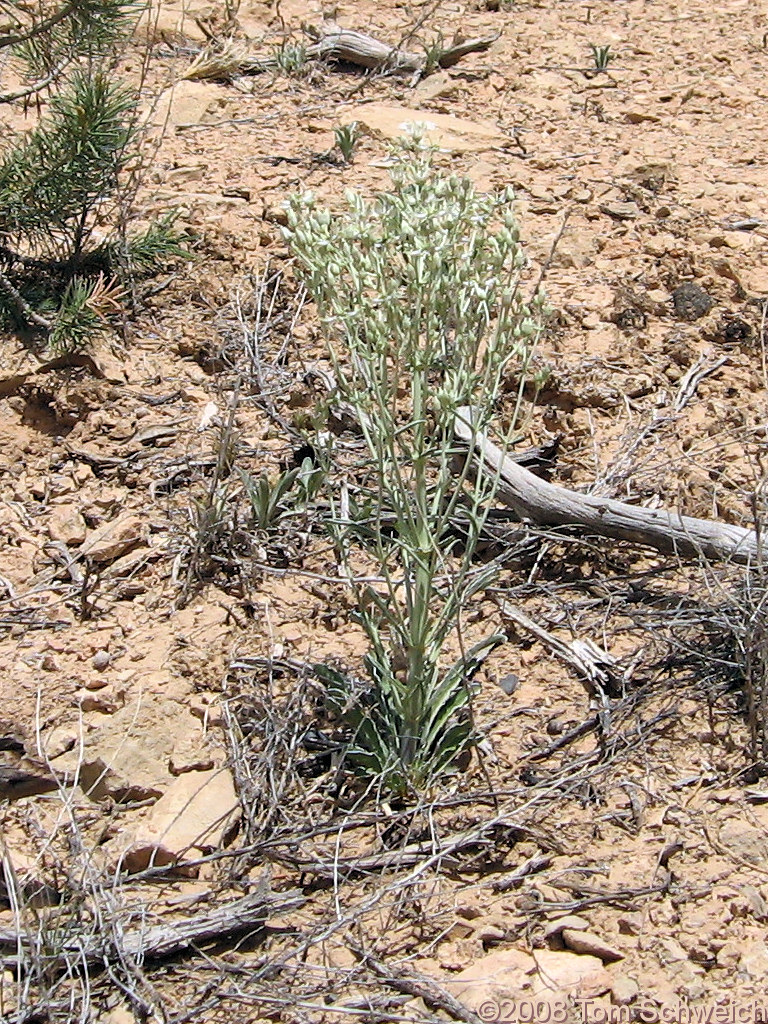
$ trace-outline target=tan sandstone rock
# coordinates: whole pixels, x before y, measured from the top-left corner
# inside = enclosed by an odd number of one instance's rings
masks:
[[[129,871],[140,871],[150,866],[171,864],[193,859],[219,848],[225,834],[235,821],[239,806],[231,773],[226,769],[215,769],[210,771],[185,773],[177,778],[153,807],[146,821],[138,827],[123,862]]]

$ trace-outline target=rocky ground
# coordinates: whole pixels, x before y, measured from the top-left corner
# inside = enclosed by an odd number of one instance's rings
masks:
[[[183,79],[207,37],[222,32],[224,12],[193,1],[163,4],[122,64],[135,77],[148,32],[152,58],[145,85],[151,163],[136,205],[138,220],[172,209],[194,240],[195,258],[154,281],[124,333],[65,366],[34,356],[16,337],[0,337],[0,656],[5,769],[37,771],[13,737],[25,732],[28,755],[80,786],[12,802],[3,811],[3,859],[15,869],[19,906],[0,910],[0,934],[39,927],[46,948],[17,976],[8,950],[0,1015],[43,1000],[51,1019],[152,1020],[690,1020],[691,1007],[745,1021],[766,1019],[768,796],[760,779],[765,580],[735,567],[690,563],[598,538],[531,532],[503,542],[513,554],[466,620],[469,640],[502,626],[510,637],[485,665],[474,715],[485,739],[472,764],[413,808],[361,797],[306,740],[320,701],[306,666],[323,660],[356,667],[364,648],[334,553],[311,511],[246,537],[241,469],[257,478],[301,460],[302,434],[324,426],[322,371],[329,363],[309,304],[303,302],[280,230],[287,196],[308,187],[333,207],[350,186],[368,196],[386,185],[387,142],[405,120],[428,122],[443,164],[488,190],[514,185],[531,285],[543,272],[551,312],[536,360],[550,377],[526,410],[527,444],[560,443],[551,479],[580,490],[752,526],[765,480],[767,231],[764,103],[768,24],[754,5],[734,0],[715,8],[702,2],[383,3],[241,2],[235,37],[261,56],[325,18],[413,50],[435,38],[496,36],[491,46],[429,76],[377,74],[311,61],[297,74],[271,69],[225,83]],[[137,937],[214,917],[194,949],[145,960]],[[333,127],[357,120],[364,131],[350,165],[336,158]],[[112,943],[111,974],[76,950],[105,937]],[[230,937],[236,901],[267,909]],[[505,601],[525,612],[544,634],[504,614]],[[609,46],[614,60],[598,72],[591,47]],[[597,674],[573,667],[586,641]]]

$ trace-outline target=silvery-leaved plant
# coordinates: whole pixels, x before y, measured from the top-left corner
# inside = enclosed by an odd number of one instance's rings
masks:
[[[487,585],[487,575],[473,570],[473,557],[497,479],[482,469],[469,473],[469,459],[458,459],[452,433],[458,407],[472,406],[475,429],[485,429],[497,410],[502,383],[509,370],[523,383],[538,331],[538,304],[525,302],[518,283],[524,260],[509,189],[494,195],[479,194],[469,180],[437,171],[434,154],[416,138],[404,144],[392,169],[392,188],[369,201],[353,190],[346,193],[346,209],[338,214],[318,205],[311,192],[294,197],[290,204],[287,237],[308,290],[314,299],[329,344],[339,394],[356,412],[372,467],[367,483],[369,513],[364,534],[381,567],[382,586],[358,585],[359,616],[371,645],[366,659],[370,683],[361,689],[327,667],[322,670],[335,709],[356,732],[349,757],[368,772],[380,775],[388,788],[402,794],[422,787],[449,768],[473,739],[468,709],[472,675],[501,637],[492,635],[448,666],[443,652],[447,641],[461,641],[460,614],[468,599]],[[362,536],[359,521],[336,514],[335,527],[339,550],[347,560],[353,540]],[[454,525],[463,524],[460,542]]]

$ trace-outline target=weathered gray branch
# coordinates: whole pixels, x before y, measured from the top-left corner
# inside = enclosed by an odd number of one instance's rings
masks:
[[[361,32],[342,28],[331,22],[326,22],[318,29],[306,29],[315,41],[306,48],[305,54],[307,58],[348,63],[371,70],[414,72],[418,75],[427,73],[428,54],[402,50]],[[276,69],[278,62],[274,56],[261,57],[250,55],[235,47],[215,43],[201,52],[183,76],[190,80],[221,79],[227,80],[240,75],[256,74]],[[469,53],[486,50],[498,38],[498,34],[492,36],[472,38],[440,50],[435,57],[435,64],[442,68],[452,67]]]
[[[501,479],[496,496],[520,518],[541,526],[565,526],[581,528],[587,533],[627,541],[684,557],[730,560],[744,565],[762,560],[756,531],[741,527],[682,515],[663,508],[650,509],[607,498],[582,494],[540,479],[517,463],[472,425],[472,410],[464,406],[456,412],[455,435],[476,457]]]
[[[341,61],[373,70],[383,68],[402,71],[423,71],[426,64],[426,54],[407,51],[389,45],[369,35],[353,30],[343,29],[331,23],[325,23],[315,43],[307,48],[307,55],[315,58]],[[444,68],[451,67],[469,53],[486,50],[498,38],[498,34],[492,36],[473,38],[443,49],[437,59],[437,64]]]
[[[299,889],[284,894],[258,892],[216,908],[207,915],[145,927],[126,928],[116,941],[109,935],[87,934],[77,931],[62,938],[52,959],[61,962],[62,970],[69,960],[94,967],[104,967],[110,960],[110,946],[115,945],[117,953],[142,961],[167,959],[199,944],[215,941],[259,927],[269,918],[300,907],[305,901]],[[26,934],[3,928],[0,932],[0,949],[17,950],[19,942],[23,948],[28,946],[29,939]],[[34,954],[45,955],[39,951],[29,951]]]

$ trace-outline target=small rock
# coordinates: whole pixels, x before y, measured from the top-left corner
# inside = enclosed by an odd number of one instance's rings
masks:
[[[111,688],[107,687],[96,692],[84,690],[77,695],[77,699],[82,712],[96,712],[107,715],[114,714],[124,705]]]
[[[101,515],[101,510],[106,511],[113,508],[118,507],[125,501],[128,492],[125,488],[117,487],[101,486],[98,492],[93,498],[93,504]]]
[[[172,776],[178,776],[187,772],[198,772],[211,770],[215,765],[215,760],[212,751],[205,749],[199,737],[195,736],[184,736],[174,748],[169,760],[169,770]]]
[[[624,975],[618,975],[612,980],[611,987],[612,1002],[616,1005],[621,1006],[625,1006],[630,1004],[636,999],[639,994],[639,987],[637,982],[631,977]]]
[[[519,686],[519,676],[514,673],[509,673],[498,681],[498,685],[506,695],[511,696]]]
[[[545,928],[544,934],[547,939],[562,933],[564,929],[569,929],[577,931],[586,931],[590,928],[590,923],[587,919],[574,915],[568,915],[549,922]]]
[[[759,829],[740,818],[727,819],[721,828],[718,837],[722,845],[726,847],[729,853],[753,864],[764,864],[768,856],[768,843],[764,829]]]
[[[79,732],[73,727],[66,727],[61,726],[53,728],[50,732],[46,734],[43,740],[43,748],[47,759],[51,760],[55,759],[72,750],[77,744],[79,740]]]
[[[132,872],[143,870],[150,865],[170,864],[194,858],[218,848],[235,819],[239,806],[231,774],[225,769],[203,772],[192,772],[181,775],[170,785],[162,798],[154,805],[147,820],[137,831],[131,846],[124,858],[125,867]]]
[[[765,921],[768,916],[768,906],[760,891],[751,885],[746,884],[741,887],[742,894],[746,899],[749,905],[752,916],[759,921]]]
[[[164,177],[166,182],[171,182],[184,183],[203,180],[208,170],[208,164],[204,163],[198,163],[194,164],[184,165],[177,166],[166,171]]]
[[[108,651],[101,649],[95,653],[92,659],[92,667],[98,671],[102,671],[108,667],[111,661],[111,657]],[[86,683],[86,687],[90,689],[89,683]],[[97,686],[92,688],[99,688]]]
[[[468,939],[475,934],[473,928],[465,921],[459,919],[454,922],[445,934],[445,939],[449,941],[454,940]]]
[[[660,962],[666,966],[671,964],[688,962],[688,953],[680,943],[675,939],[671,937],[661,937],[655,947]]]
[[[218,101],[219,96],[215,86],[210,83],[181,80],[163,91],[149,114],[148,120],[151,125],[162,128],[167,126],[176,128],[204,122],[210,106]]]
[[[465,905],[460,905],[455,908],[456,915],[466,920],[475,920],[482,916],[482,912],[475,904],[467,904]]]
[[[620,933],[635,936],[639,935],[643,929],[643,916],[641,912],[629,912],[618,918],[618,925]]]
[[[582,931],[566,927],[562,932],[562,938],[565,945],[570,949],[580,954],[588,954],[597,957],[604,962],[613,962],[624,958],[625,954],[608,944],[599,936],[587,931]]]
[[[626,121],[633,124],[638,124],[644,122],[660,122],[660,116],[637,109],[631,109],[626,112],[624,116]]]
[[[72,493],[76,488],[74,480],[70,477],[59,474],[55,474],[48,478],[46,482],[46,489],[48,498],[53,498]]]
[[[223,714],[218,694],[202,692],[194,695],[189,702],[189,710],[193,716],[203,723],[204,728],[219,728],[223,726]]]
[[[277,203],[269,206],[264,209],[263,215],[263,219],[268,222],[284,226],[288,225],[288,212],[285,206],[281,203]]]
[[[458,87],[456,82],[451,78],[447,72],[443,71],[432,75],[420,82],[413,91],[414,98],[420,103],[428,102],[440,98],[446,98],[455,94]]]
[[[582,328],[586,330],[595,330],[600,326],[601,320],[599,315],[594,312],[590,312],[583,317],[581,323]]]
[[[93,531],[80,547],[80,554],[98,563],[106,563],[114,560],[142,543],[145,535],[145,521],[133,514],[125,514]]]
[[[87,534],[87,527],[85,521],[78,508],[70,503],[54,507],[48,522],[48,533],[52,540],[61,542],[68,546],[76,546],[82,544]]]
[[[89,677],[83,681],[83,688],[89,691],[97,691],[102,689],[108,685],[108,680],[102,677]]]
[[[393,140],[413,134],[418,128],[428,143],[446,152],[475,152],[507,146],[509,141],[493,123],[400,106],[373,103],[360,106],[348,111],[345,116],[350,120],[356,120],[375,137]]]
[[[599,996],[610,990],[611,976],[604,968],[599,958],[589,955],[577,955],[573,953],[544,950],[535,950],[533,954],[545,989],[554,989],[564,993],[572,994],[580,998],[591,998]]]
[[[744,951],[739,963],[739,970],[753,979],[764,979],[768,974],[768,950],[763,946],[754,946]],[[720,963],[718,954],[718,965]]]
[[[546,1019],[546,1007],[561,1005],[563,997],[570,996],[580,1000],[594,999],[610,991],[611,978],[598,958],[548,950],[535,950],[533,956],[515,948],[510,948],[492,952],[475,959],[473,963],[451,979],[451,992],[463,1005],[476,1012],[485,1004],[493,1003],[500,1007],[505,1003],[522,999],[541,1001],[543,1015],[541,1019]]]
[[[707,314],[715,304],[713,299],[699,286],[693,282],[684,282],[672,292],[672,297],[675,313],[678,319],[686,321],[695,321]]]
[[[718,952],[716,958],[718,967],[726,969],[730,972],[735,972],[739,965],[744,950],[735,940],[728,940]]]
[[[127,738],[116,744],[115,749],[108,754],[96,754],[85,751],[80,771],[80,782],[83,790],[93,801],[108,798],[120,803],[158,799],[162,794],[164,788],[153,780],[157,777],[159,768],[151,751],[135,740]]]
[[[489,923],[485,923],[474,929],[474,937],[486,944],[495,944],[504,940],[506,936],[506,931],[494,924]]]
[[[0,973],[0,1005],[9,1006],[13,1006],[17,1003],[19,996],[19,989],[14,972],[10,970],[2,970]]]
[[[600,211],[618,220],[627,220],[636,219],[640,214],[640,210],[636,203],[632,202],[628,202],[614,201],[600,204]]]

